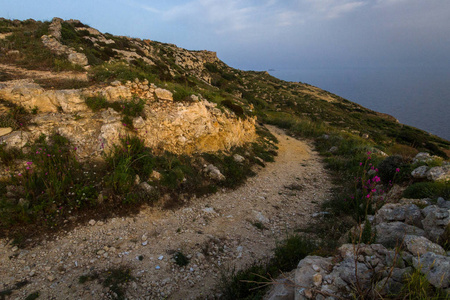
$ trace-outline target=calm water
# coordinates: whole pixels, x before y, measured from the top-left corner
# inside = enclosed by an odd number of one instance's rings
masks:
[[[278,78],[289,81],[299,81],[313,85],[328,91],[373,110],[389,114],[398,119],[401,123],[406,124],[422,129],[446,139],[450,141],[450,70],[435,70],[419,68],[397,69],[316,69],[294,70],[281,70],[271,71],[270,74]]]

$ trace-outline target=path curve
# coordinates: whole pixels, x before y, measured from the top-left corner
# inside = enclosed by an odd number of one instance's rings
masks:
[[[138,215],[125,218],[113,218],[103,222],[99,221],[92,225],[81,226],[29,250],[14,249],[3,240],[0,241],[0,290],[12,287],[15,283],[27,279],[30,283],[14,293],[12,299],[24,297],[35,291],[40,290],[40,299],[107,299],[108,290],[95,280],[82,284],[78,283],[79,277],[94,272],[123,266],[131,269],[136,280],[129,284],[127,291],[128,299],[187,299],[206,298],[218,282],[221,269],[235,267],[242,268],[255,260],[271,255],[276,242],[283,239],[288,231],[308,223],[319,208],[320,203],[330,196],[331,179],[324,169],[319,156],[308,143],[286,136],[281,129],[269,127],[279,140],[279,153],[274,162],[257,171],[257,175],[249,179],[246,184],[235,190],[224,190],[210,196],[193,200],[189,206],[172,211],[164,211],[154,208],[145,208]],[[178,250],[190,257],[191,261],[185,268],[175,265],[171,257]]]

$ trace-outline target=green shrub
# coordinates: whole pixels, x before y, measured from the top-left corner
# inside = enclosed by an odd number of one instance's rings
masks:
[[[418,199],[427,198],[431,198],[435,199],[439,197],[443,197],[445,199],[450,199],[450,182],[420,182],[409,185],[403,193],[403,197],[408,198]]]
[[[381,162],[378,166],[379,172],[379,176],[381,177],[382,181],[386,183],[393,182],[400,182],[406,178],[401,178],[400,170],[401,171],[406,165],[405,160],[400,156],[389,156]],[[410,175],[406,174],[404,175],[408,176]]]
[[[24,157],[24,156],[23,152],[19,149],[13,147],[7,149],[6,144],[4,144],[0,143],[0,159],[1,163],[7,166],[10,166],[16,159],[20,159]]]
[[[186,89],[181,87],[176,87],[173,96],[173,100],[177,102],[179,102],[189,100],[189,98],[192,93]]]
[[[131,275],[131,269],[126,269],[121,267],[107,271],[108,276],[105,279],[102,284],[105,287],[109,288],[113,293],[112,299],[126,299],[125,295],[126,289],[126,284],[136,279]]]
[[[85,99],[85,102],[88,107],[93,111],[96,112],[102,109],[105,109],[109,107],[109,104],[105,97],[97,96],[95,97],[89,97]]]
[[[222,274],[220,288],[223,299],[262,299],[267,290],[263,287],[267,287],[270,282],[270,278],[276,278],[282,272],[286,272],[290,271],[296,267],[299,261],[305,257],[317,248],[313,242],[297,235],[292,235],[287,237],[284,241],[278,243],[274,251],[274,257],[269,260],[256,262],[245,269],[239,271],[233,270]]]
[[[226,107],[236,114],[238,116],[242,116],[244,115],[244,111],[242,107],[233,103],[232,101],[227,99],[222,101],[221,104],[222,105]]]
[[[110,175],[106,179],[108,185],[118,194],[127,194],[131,192],[134,184],[134,180],[137,174],[138,175],[143,178],[148,178],[152,172],[155,165],[155,159],[149,148],[145,147],[143,140],[136,137],[126,137],[120,140],[121,145],[115,145],[111,154],[106,157],[106,161],[110,171]]]
[[[410,274],[406,274],[400,295],[400,299],[434,300],[443,299],[448,299],[448,293],[440,289],[434,288],[427,279],[426,275],[421,272],[421,266],[413,270]]]
[[[173,258],[176,264],[181,267],[188,265],[190,261],[188,257],[185,256],[182,252],[178,251],[173,256]]]

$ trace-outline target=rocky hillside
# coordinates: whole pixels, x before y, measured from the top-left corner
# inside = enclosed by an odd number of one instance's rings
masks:
[[[301,228],[294,228],[303,235],[289,238],[278,246],[273,257],[233,274],[228,286],[215,294],[224,299],[255,298],[254,287],[247,281],[260,281],[292,269],[303,258],[292,281],[297,287],[274,289],[271,299],[304,299],[334,297],[376,298],[385,297],[394,299],[448,295],[450,280],[447,273],[450,241],[449,213],[450,181],[450,142],[399,122],[391,116],[378,113],[305,83],[282,81],[262,72],[236,70],[219,60],[214,52],[185,50],[174,45],[103,33],[78,21],[54,18],[51,22],[0,19],[0,235],[4,240],[3,247],[21,259],[19,248],[31,246],[81,224],[98,224],[95,220],[125,217],[124,222],[143,205],[165,210],[184,205],[197,197],[240,186],[261,167],[274,160],[278,141],[264,126],[270,124],[285,129],[292,137],[309,139],[321,156],[328,170],[324,171],[320,159],[314,159],[318,178],[290,175],[296,184],[278,182],[280,191],[266,191],[258,198],[263,208],[268,194],[272,194],[274,220],[281,205],[297,205],[288,198],[303,194],[306,186],[312,198],[310,207],[322,205],[321,211],[306,215]],[[262,232],[253,234],[264,243],[272,221],[263,216],[250,224]],[[329,186],[328,171],[334,176],[336,183],[330,199],[315,199],[317,191]],[[1,293],[20,289],[22,283],[10,278]],[[104,285],[105,295],[120,296],[127,284],[122,281],[115,295],[112,288]],[[105,244],[90,255],[107,258],[110,245]],[[138,248],[141,237],[131,237],[127,252]],[[41,263],[40,268],[52,274],[47,278],[50,283],[56,280],[52,268]],[[204,213],[215,212],[214,208],[198,203],[198,210]],[[411,287],[427,284],[425,296]],[[251,227],[244,211],[241,226]],[[132,278],[130,270],[117,269],[126,277]],[[147,246],[147,234],[142,233],[142,246]],[[203,235],[202,227],[188,233]],[[201,226],[208,225],[209,218],[202,217]],[[84,274],[86,281],[100,280]],[[72,281],[81,270],[69,274]],[[251,189],[248,197],[260,194]],[[24,272],[35,277],[34,269]],[[239,241],[233,240],[229,245],[237,246]],[[281,235],[279,222],[276,233]],[[174,235],[167,232],[168,240]]]
[[[398,143],[442,155],[448,150],[449,142],[411,127],[400,124],[393,117],[372,111],[330,93],[304,83],[286,82],[275,78],[264,72],[243,71],[231,68],[217,58],[215,52],[203,51],[189,51],[172,45],[149,40],[104,34],[76,20],[66,21],[56,18],[50,22],[21,21],[0,20],[0,45],[2,50],[0,60],[3,64],[0,80],[5,81],[30,77],[30,73],[10,69],[11,64],[25,69],[63,71],[72,70],[76,75],[58,78],[46,77],[35,78],[33,83],[41,85],[41,92],[36,85],[27,87],[34,90],[45,98],[51,92],[43,90],[71,89],[71,93],[76,93],[73,89],[90,87],[79,94],[85,97],[100,94],[107,97],[108,101],[114,101],[119,97],[128,98],[132,95],[143,95],[129,89],[137,77],[142,84],[154,83],[153,88],[161,88],[171,91],[175,102],[184,102],[191,95],[215,103],[220,107],[233,111],[236,115],[258,116],[259,120],[272,123],[288,122],[292,119],[299,118],[318,127],[336,128],[344,130],[376,142],[383,148],[389,148]],[[52,102],[50,109],[46,103],[38,104],[46,106],[43,111],[54,111],[59,107],[67,112],[75,113],[83,107],[81,97],[68,96],[75,106],[69,108],[63,96],[61,100],[41,98],[40,102]],[[30,94],[19,101],[25,106],[31,109],[39,105],[29,100]],[[113,82],[117,87],[105,87]],[[15,84],[10,83],[7,87],[11,90]],[[154,96],[147,93],[147,98],[151,100]],[[5,97],[3,92],[4,101],[12,98]],[[82,76],[87,73],[87,78]],[[122,86],[118,87],[120,81]]]

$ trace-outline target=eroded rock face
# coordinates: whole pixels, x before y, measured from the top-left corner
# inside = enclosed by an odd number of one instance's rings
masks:
[[[234,146],[239,146],[256,139],[255,122],[254,118],[242,119],[238,118],[232,113],[219,110],[216,105],[205,100],[198,96],[191,97],[191,102],[173,102],[172,93],[147,82],[141,82],[137,81],[123,85],[116,81],[113,86],[66,90],[45,90],[30,80],[16,80],[0,84],[0,97],[31,110],[37,108],[38,114],[32,117],[24,142],[18,138],[17,133],[13,132],[2,137],[3,141],[8,144],[20,146],[37,138],[42,134],[49,135],[56,132],[68,138],[74,145],[80,158],[86,158],[101,156],[104,151],[109,152],[115,144],[119,144],[120,138],[128,135],[140,137],[148,147],[178,153],[211,152],[229,149]],[[108,102],[123,101],[132,101],[133,97],[138,97],[145,101],[144,108],[142,116],[135,117],[132,122],[134,128],[129,128],[122,123],[123,115],[111,108],[95,113],[90,110],[85,103],[85,98],[95,96],[103,96]]]
[[[88,60],[85,54],[77,52],[72,48],[62,44],[60,41],[61,39],[61,32],[62,24],[63,20],[59,18],[54,18],[49,26],[50,35],[43,35],[41,38],[43,44],[51,51],[59,55],[66,55],[70,62],[76,65],[84,66],[88,65]]]

